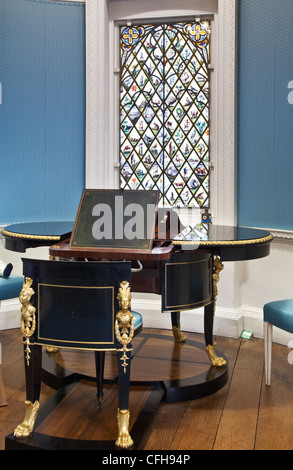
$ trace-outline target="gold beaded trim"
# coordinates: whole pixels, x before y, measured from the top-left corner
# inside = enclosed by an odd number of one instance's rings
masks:
[[[16,238],[28,239],[39,240],[50,240],[59,241],[61,237],[59,236],[52,236],[36,235],[24,234],[20,233],[10,232],[4,229],[1,230],[2,235],[11,237]]]
[[[218,245],[225,246],[236,245],[234,246],[243,245],[247,245],[260,243],[264,243],[272,240],[274,235],[270,234],[268,236],[256,239],[243,240],[227,241],[226,240],[220,241],[214,241],[192,240],[186,240],[179,241],[173,240],[172,243],[174,245],[195,245],[199,244],[201,246],[207,246]]]

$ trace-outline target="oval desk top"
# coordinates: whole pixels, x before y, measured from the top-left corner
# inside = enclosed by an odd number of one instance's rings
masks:
[[[194,227],[188,226],[181,232],[170,240],[171,246],[164,248],[158,248],[154,247],[147,256],[151,255],[157,257],[167,257],[171,255],[171,247],[176,248],[176,244],[179,249],[211,251],[227,260],[253,259],[269,255],[269,245],[273,238],[269,231],[265,230],[245,227],[210,225],[198,225]],[[48,222],[38,222],[13,224],[2,229],[2,233],[6,240],[6,248],[11,250],[24,252],[29,247],[45,245],[51,245],[62,241],[70,237],[74,225],[73,221],[52,221]],[[71,254],[67,247],[64,257],[78,255],[75,253]],[[135,259],[140,259],[140,253],[128,255]],[[93,256],[93,252],[83,253],[84,258]],[[169,253],[161,253],[162,249]],[[125,257],[125,253],[121,252],[121,256]],[[61,247],[57,247],[60,252]],[[105,256],[105,252],[100,255]],[[58,256],[58,252],[53,254]],[[117,257],[117,251],[114,256]]]
[[[51,221],[49,222],[41,222],[19,223],[13,224],[6,227],[2,229],[1,233],[5,236],[24,239],[41,240],[54,240],[59,241],[63,236],[71,233],[73,228],[74,222],[66,221]]]

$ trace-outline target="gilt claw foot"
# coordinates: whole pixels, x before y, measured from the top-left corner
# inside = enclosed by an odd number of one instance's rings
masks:
[[[176,327],[177,326],[173,326],[172,329],[174,340],[177,343],[183,343],[185,342],[187,338],[180,330],[180,326]]]
[[[125,409],[127,410],[118,410],[118,414],[117,415],[119,432],[118,437],[115,443],[118,447],[124,448],[128,448],[132,446],[133,445],[133,441],[130,435],[128,430],[129,428],[129,421],[130,415],[129,410]]]
[[[211,362],[212,366],[221,367],[222,367],[226,366],[227,362],[224,358],[220,357],[217,356],[215,352],[215,344],[217,343],[213,343],[213,345],[207,345],[206,348],[209,358]]]
[[[18,438],[22,438],[27,437],[30,435],[33,430],[36,418],[38,413],[39,407],[39,402],[35,400],[34,404],[30,401],[25,401],[26,410],[25,415],[25,417],[22,423],[18,425],[14,431],[14,436]]]

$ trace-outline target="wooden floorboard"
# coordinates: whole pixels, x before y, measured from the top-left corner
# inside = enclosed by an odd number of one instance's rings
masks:
[[[264,382],[264,364],[263,341],[255,338],[249,340],[215,337],[217,344],[216,348],[224,353],[229,362],[229,380],[223,388],[215,393],[195,400],[173,403],[161,402],[150,429],[145,435],[139,449],[146,450],[293,450],[293,381],[292,366],[288,361],[289,350],[284,346],[273,344],[272,384],[268,388]],[[2,369],[8,405],[0,408],[0,450],[5,450],[5,436],[11,433],[24,417],[25,386],[22,343],[20,329],[0,331],[0,341],[2,345],[3,362]],[[41,405],[54,395],[55,390],[42,383]],[[204,343],[203,334],[187,333],[189,338]]]

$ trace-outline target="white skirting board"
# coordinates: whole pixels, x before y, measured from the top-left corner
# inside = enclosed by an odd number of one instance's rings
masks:
[[[214,320],[214,335],[223,336],[233,338],[238,338],[244,329],[253,332],[254,337],[263,339],[263,310],[249,307],[240,307],[236,309],[220,307],[216,307],[216,312]],[[152,327],[166,329],[171,329],[171,315],[168,313],[161,313],[160,307],[161,305],[160,300],[156,300],[132,299],[132,309],[139,312],[143,315],[143,324],[145,328]],[[204,308],[194,310],[186,311],[182,311],[180,317],[181,330],[186,331],[204,333]],[[293,339],[293,335],[274,327],[273,332],[273,341],[284,345],[288,345],[289,341]]]
[[[143,315],[143,321],[144,327],[153,327],[165,329],[171,329],[171,313],[161,313],[161,304],[160,300],[132,299],[132,309],[139,312]],[[214,323],[214,334],[217,335],[236,338],[242,333],[242,322],[238,311],[236,312],[231,309],[226,309],[222,312],[218,312],[218,308]],[[202,333],[204,332],[204,311],[203,307],[198,309],[182,311],[180,316],[181,330],[186,331]]]
[[[0,331],[3,330],[16,328],[20,328],[20,315],[21,315],[20,311],[21,305],[19,302],[18,298],[14,298],[16,299],[12,299],[1,301],[0,308]]]

